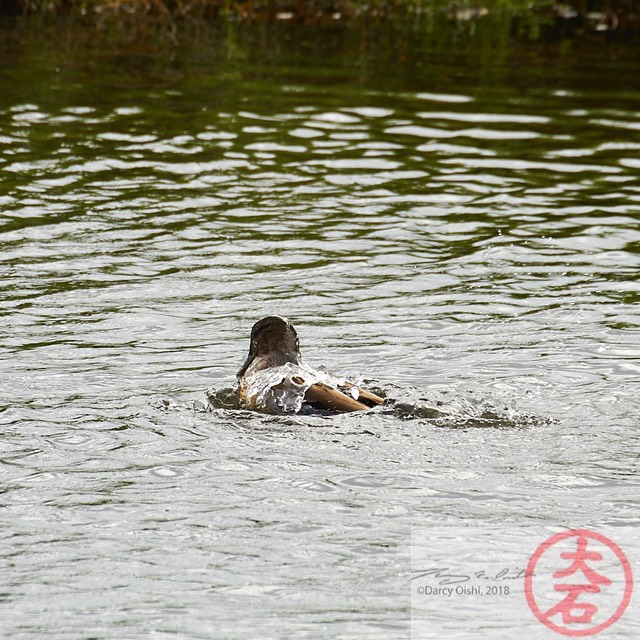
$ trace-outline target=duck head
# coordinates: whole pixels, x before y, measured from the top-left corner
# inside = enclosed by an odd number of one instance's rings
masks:
[[[238,378],[242,378],[247,372],[251,373],[267,368],[281,366],[287,363],[299,364],[301,360],[298,337],[294,328],[286,319],[279,316],[268,316],[256,322],[252,328],[249,353],[245,362],[236,374]]]

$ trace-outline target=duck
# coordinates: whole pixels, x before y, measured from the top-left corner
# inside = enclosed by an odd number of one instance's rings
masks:
[[[238,395],[243,408],[273,414],[324,412],[345,412],[366,411],[383,403],[383,398],[323,369],[313,369],[304,362],[301,355],[298,335],[294,327],[286,318],[277,315],[264,317],[252,326],[248,356],[236,375],[238,383]]]

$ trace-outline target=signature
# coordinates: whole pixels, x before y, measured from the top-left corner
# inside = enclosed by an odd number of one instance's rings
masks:
[[[526,578],[527,574],[525,569],[510,568],[508,567],[502,568],[497,571],[489,571],[481,570],[467,573],[455,572],[449,567],[434,567],[432,568],[413,570],[411,580],[427,577],[434,577],[438,585],[445,585],[458,584],[468,582],[473,579],[491,581],[517,580]]]

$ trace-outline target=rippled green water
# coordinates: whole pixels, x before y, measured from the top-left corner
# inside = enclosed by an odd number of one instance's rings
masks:
[[[616,527],[624,533],[638,528],[638,428],[640,212],[640,71],[635,49],[565,43],[531,48],[475,36],[333,30],[318,32],[194,29],[175,37],[162,31],[86,34],[69,27],[3,25],[0,82],[0,297],[4,319],[0,363],[3,637],[196,638],[405,638],[411,633],[409,544],[412,529],[448,526],[459,538],[478,541],[481,526],[494,532],[531,531],[513,557],[524,564],[551,527]],[[295,323],[307,362],[374,383],[391,399],[380,411],[332,418],[272,417],[241,412],[222,400],[245,356],[252,322],[275,312]],[[514,638],[514,627],[533,638],[550,636],[525,607],[516,621],[501,614],[504,601],[444,615],[419,637]],[[638,636],[635,599],[610,638]],[[221,400],[207,414],[190,408],[213,385]],[[624,547],[637,566],[639,545]]]

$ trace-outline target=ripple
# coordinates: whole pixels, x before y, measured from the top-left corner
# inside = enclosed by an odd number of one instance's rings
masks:
[[[137,38],[133,53],[121,42],[71,38],[61,50],[47,33],[28,39],[23,26],[9,31],[1,132],[0,293],[4,318],[0,361],[2,510],[8,630],[33,636],[53,628],[67,637],[81,636],[91,618],[95,635],[141,636],[161,617],[166,631],[181,636],[310,635],[321,621],[327,637],[407,636],[402,598],[408,531],[422,523],[451,523],[462,540],[480,521],[524,531],[531,521],[579,526],[606,521],[633,532],[637,495],[637,384],[640,353],[637,153],[638,95],[615,87],[635,82],[637,59],[610,42],[607,56],[581,58],[578,42],[558,60],[527,48],[525,65],[503,64],[526,52],[498,47],[489,58],[465,47],[411,56],[412,32],[387,47],[381,33],[326,32],[326,42],[301,46],[292,30],[285,41],[246,29],[159,47]],[[388,399],[381,408],[359,415],[271,416],[240,410],[233,377],[247,353],[252,322],[271,313],[285,314],[296,324],[305,358],[339,373],[372,381]],[[237,618],[239,596],[261,594],[245,616]]]
[[[352,124],[360,122],[360,118],[340,112],[326,112],[324,113],[317,113],[313,115],[313,119],[317,121],[343,125],[348,124]]]
[[[521,124],[545,124],[551,121],[549,117],[524,114],[515,114],[477,113],[433,112],[420,112],[416,115],[423,119],[429,119],[448,120],[478,123],[490,123]]]
[[[58,446],[73,448],[83,448],[97,444],[96,433],[82,433],[75,430],[71,432],[55,434],[49,435],[47,439]]]
[[[288,132],[289,135],[294,137],[306,139],[321,137],[324,135],[324,132],[317,129],[306,127],[298,127]]]
[[[458,138],[463,137],[481,140],[522,140],[538,138],[541,135],[532,131],[523,131],[507,130],[503,131],[480,128],[472,128],[453,130],[442,129],[417,125],[407,125],[403,126],[396,126],[387,128],[384,133],[398,135],[407,135],[425,138]]]
[[[339,479],[338,482],[342,485],[361,488],[369,488],[373,489],[380,488],[405,487],[413,485],[412,479],[401,477],[377,476],[352,476]]]
[[[602,165],[549,162],[536,162],[512,159],[507,160],[491,159],[465,159],[445,159],[442,163],[455,164],[460,164],[468,167],[477,168],[487,168],[510,169],[517,171],[539,169],[561,172],[567,172],[574,173],[588,171],[596,171],[602,173],[616,173],[620,171],[620,168]]]
[[[640,130],[640,122],[634,121],[635,122],[628,121],[609,119],[592,119],[591,122],[593,124],[599,125],[607,127],[620,128],[632,130]]]
[[[462,104],[472,102],[473,98],[469,96],[459,95],[454,94],[434,93],[423,92],[416,94],[415,97],[421,100],[433,101],[437,102],[456,103]]]
[[[163,466],[159,467],[150,468],[147,473],[152,476],[156,476],[162,478],[178,478],[184,476],[185,474],[184,470],[174,467]]]

